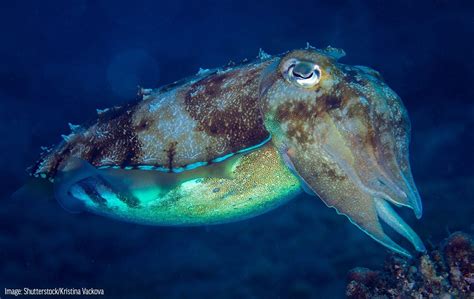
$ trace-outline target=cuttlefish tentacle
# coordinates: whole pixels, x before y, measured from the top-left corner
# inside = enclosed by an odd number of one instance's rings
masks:
[[[392,188],[397,189],[401,194],[398,201],[394,202],[396,205],[400,205],[412,208],[417,218],[420,219],[422,215],[422,208],[421,199],[411,174],[408,149],[411,126],[406,109],[396,94],[382,82],[379,80],[371,80],[367,84],[379,94],[386,98],[382,101],[375,101],[370,107],[370,112],[368,115],[371,123],[375,124],[373,127],[375,133],[373,137],[381,146],[375,147],[375,156],[378,161],[381,161],[380,166]]]
[[[422,252],[427,251],[423,243],[419,237],[393,209],[389,203],[383,199],[375,198],[375,205],[377,212],[379,216],[383,221],[413,244],[416,250]]]
[[[403,255],[410,256],[409,252],[394,242],[384,231],[379,221],[382,221],[401,235],[411,242],[417,251],[425,251],[424,245],[417,235],[396,212],[391,206],[391,203],[399,204],[394,198],[387,195],[387,188],[383,185],[379,185],[378,190],[365,186],[359,178],[355,171],[342,160],[332,155],[333,160],[344,170],[350,180],[362,193],[353,196],[354,203],[350,203],[357,206],[361,204],[364,208],[364,213],[361,213],[362,217],[358,217],[356,212],[346,206],[340,205],[334,206],[339,213],[347,216],[349,220],[374,239],[389,248]],[[398,194],[403,198],[407,195],[402,191]]]

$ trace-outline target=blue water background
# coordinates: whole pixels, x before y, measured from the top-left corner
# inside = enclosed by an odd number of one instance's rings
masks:
[[[439,242],[451,231],[461,230],[473,233],[474,197],[474,1],[468,1],[230,1],[67,1],[1,1],[0,9],[0,298],[4,287],[102,287],[108,296],[121,298],[343,298],[347,271],[355,266],[380,267],[387,251],[317,199],[303,196],[270,213],[247,221],[224,225],[188,228],[148,227],[118,222],[90,214],[69,215],[53,201],[45,201],[35,198],[22,202],[11,202],[8,197],[27,180],[25,168],[37,159],[42,145],[50,145],[59,141],[60,135],[68,132],[67,123],[82,123],[94,117],[95,109],[108,107],[129,101],[135,97],[137,86],[156,87],[195,73],[200,68],[211,68],[255,57],[261,47],[271,55],[306,46],[306,41],[317,47],[335,46],[346,51],[345,63],[370,66],[381,72],[388,84],[401,96],[409,111],[413,126],[411,152],[412,168],[423,199],[424,217],[418,222],[408,210],[404,215],[427,244]]]

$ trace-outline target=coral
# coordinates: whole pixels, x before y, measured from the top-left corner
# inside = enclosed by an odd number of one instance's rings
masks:
[[[348,278],[349,282],[346,289],[346,295],[351,298],[474,298],[474,239],[469,235],[461,232],[457,232],[450,235],[443,244],[414,259],[409,259],[392,254],[387,260],[383,271],[375,271],[364,268],[357,268],[350,271]]]

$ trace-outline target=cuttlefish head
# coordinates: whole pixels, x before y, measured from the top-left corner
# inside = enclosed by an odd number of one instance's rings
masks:
[[[260,87],[261,106],[266,128],[272,135],[273,142],[289,168],[298,176],[305,190],[318,195],[328,206],[333,207],[375,240],[399,253],[409,256],[409,252],[393,241],[383,230],[382,222],[409,240],[417,251],[425,251],[422,241],[394,210],[392,206],[411,208],[419,219],[422,214],[422,206],[410,169],[408,153],[410,134],[410,125],[406,110],[397,94],[386,85],[378,72],[366,67],[346,65],[336,62],[345,52],[332,48],[321,50],[310,49],[293,51],[276,61],[263,72]]]

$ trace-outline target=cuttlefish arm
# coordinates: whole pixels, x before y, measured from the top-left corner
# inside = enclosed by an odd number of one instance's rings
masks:
[[[419,237],[395,211],[391,205],[410,207],[419,219],[422,213],[421,201],[413,181],[408,160],[408,147],[410,127],[406,112],[398,96],[386,86],[377,72],[364,67],[351,67],[338,63],[333,56],[323,51],[298,50],[290,53],[278,62],[268,67],[262,78],[261,95],[266,128],[273,135],[272,139],[287,165],[299,178],[306,190],[319,196],[328,206],[336,209],[338,213],[347,216],[351,222],[379,243],[403,255],[410,256],[409,252],[393,241],[382,227],[382,222],[408,240],[417,251],[426,251]]]

